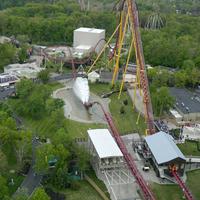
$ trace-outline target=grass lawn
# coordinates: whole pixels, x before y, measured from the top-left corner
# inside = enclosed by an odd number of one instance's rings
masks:
[[[72,138],[82,137],[81,138],[88,136],[87,135],[87,130],[91,128],[91,129],[98,128],[105,128],[106,126],[107,125],[99,124],[90,124],[82,123],[66,119],[67,123],[67,127],[68,131]],[[39,135],[51,135],[55,133],[53,132],[52,131],[52,126],[51,122],[47,116],[46,118],[39,120],[28,119],[24,119],[25,126],[29,128],[33,133],[39,133]]]
[[[178,144],[178,146],[184,155],[187,155],[200,156],[200,151],[198,151],[196,142],[189,141],[185,140],[187,141],[183,144]]]
[[[154,193],[157,199],[162,200],[182,200],[183,194],[180,188],[176,185],[165,185],[153,184],[152,187]],[[195,198],[196,199],[200,199],[199,181],[200,179],[200,170],[195,170],[197,171],[188,172],[187,175],[187,181],[186,183],[188,187],[191,191]]]
[[[76,183],[80,186],[75,190],[73,190],[69,188],[60,190],[57,189],[50,184],[46,185],[49,187],[54,191],[63,194],[65,194],[67,200],[102,200],[102,199],[96,190],[85,180],[81,180]],[[95,173],[91,167],[87,172],[87,176],[95,182],[97,186],[101,189],[108,198],[110,197],[106,187],[103,182],[96,177]]]
[[[134,111],[132,102],[130,98],[126,92],[123,92],[120,99],[118,99],[118,93],[116,93],[110,96],[111,101],[109,105],[110,111],[114,120],[115,123],[118,129],[122,135],[124,134],[136,132],[143,134],[145,133],[146,126],[144,118],[141,115],[138,122],[138,124],[136,124],[138,117],[138,113],[135,111]],[[90,90],[94,93],[98,95],[109,92],[110,90],[110,86],[107,84],[91,84],[90,86]],[[122,114],[120,113],[120,109],[123,105],[125,112],[126,113]],[[123,103],[124,100],[128,100],[128,105],[125,106]]]
[[[187,182],[188,186],[191,190],[192,193],[196,199],[200,199],[200,170],[196,170],[194,171],[188,172],[188,177]]]
[[[90,186],[90,184],[86,181],[81,181],[79,182],[80,186],[79,190],[76,190],[76,191],[68,189],[64,191],[65,196],[66,194],[66,199],[69,200],[102,200],[102,199],[92,186]]]
[[[107,189],[105,185],[101,180],[97,178],[95,173],[94,170],[91,169],[89,172],[87,172],[88,177],[92,179],[96,184],[104,193],[109,199],[110,197],[110,196]]]
[[[183,193],[181,191],[177,185],[164,185],[154,184],[153,183],[152,188],[154,195],[155,193],[156,199],[163,200],[182,200]]]

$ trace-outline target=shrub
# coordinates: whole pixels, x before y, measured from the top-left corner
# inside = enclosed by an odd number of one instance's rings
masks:
[[[121,106],[120,110],[120,114],[124,114],[125,112],[124,106]]]
[[[123,102],[123,103],[125,106],[128,105],[128,100],[126,98]]]

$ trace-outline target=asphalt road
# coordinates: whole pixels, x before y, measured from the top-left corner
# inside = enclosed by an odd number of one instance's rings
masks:
[[[27,175],[21,185],[18,189],[19,190],[20,188],[24,188],[26,189],[29,196],[32,194],[36,187],[37,188],[39,186],[42,179],[42,175],[40,175],[36,174],[33,168],[33,167],[35,163],[35,150],[36,148],[39,144],[39,142],[34,138],[32,141],[33,154],[32,155],[32,161],[31,166]],[[14,195],[18,194],[17,193],[17,190],[16,193]]]
[[[7,88],[2,91],[0,91],[0,100],[3,100],[7,98],[13,94],[15,93],[16,89],[14,88]],[[73,74],[69,73],[68,74],[64,74],[55,76],[54,77],[50,77],[49,81],[52,82],[56,81],[69,79],[73,78]],[[101,75],[101,81],[108,82],[110,82],[112,79],[112,73],[110,72],[102,72]],[[37,79],[33,80],[36,82],[40,82],[41,81]],[[77,74],[77,77],[81,77],[82,76],[81,74]]]

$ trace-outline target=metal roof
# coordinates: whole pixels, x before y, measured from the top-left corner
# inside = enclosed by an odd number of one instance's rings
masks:
[[[166,163],[178,158],[185,160],[185,157],[177,146],[173,140],[172,136],[161,131],[155,134],[145,137],[145,140],[153,155],[156,160],[157,163],[160,164]]]
[[[106,31],[103,29],[89,28],[83,27],[81,27],[75,30],[77,32],[82,32],[95,33],[101,33]]]
[[[115,141],[108,129],[92,129],[87,131],[90,138],[96,150],[98,155],[100,158],[117,157],[122,157],[123,155],[121,151]]]
[[[171,88],[170,87],[170,91],[171,95],[175,97],[176,103],[175,105],[179,111],[180,109],[180,111],[185,114],[190,113],[196,113],[200,112],[200,94],[196,93],[197,92],[192,92],[188,90],[179,88],[173,88],[175,87]]]

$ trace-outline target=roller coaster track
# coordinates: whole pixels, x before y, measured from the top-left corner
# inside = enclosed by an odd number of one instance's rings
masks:
[[[96,104],[100,105],[101,108],[107,121],[112,133],[112,137],[113,136],[121,151],[131,172],[135,178],[143,193],[144,199],[147,200],[156,200],[151,190],[142,176],[137,167],[133,159],[129,153],[117,129],[114,124],[112,117],[110,114],[111,113],[106,112],[102,105],[98,102],[95,102],[90,105],[87,106],[93,106],[91,105]]]
[[[134,43],[135,51],[136,55],[137,65],[139,65],[139,70],[140,82],[143,93],[143,100],[145,111],[145,117],[148,129],[147,132],[147,134],[151,134],[155,133],[154,120],[153,116],[153,112],[150,95],[148,81],[145,66],[145,64],[143,52],[141,37],[139,27],[139,23],[137,6],[136,5],[135,0],[127,0],[127,3],[130,16],[130,20],[132,28],[132,34],[134,39]]]
[[[114,124],[112,117],[110,113],[106,112],[102,105],[98,102],[94,102],[89,105],[86,106],[91,106],[94,104],[98,104],[101,108],[103,112],[107,122],[111,130],[112,136],[113,136],[121,151],[131,172],[135,178],[143,193],[144,197],[145,200],[156,200],[156,199],[151,190],[147,184],[147,182],[146,182],[137,168],[136,164],[127,149],[117,129]],[[172,174],[176,180],[179,186],[182,190],[187,200],[194,200],[194,199],[191,193],[176,171],[172,170]]]
[[[172,174],[176,180],[178,184],[182,190],[184,194],[187,199],[188,200],[194,200],[194,199],[191,193],[185,184],[177,173],[176,171],[172,171]]]

